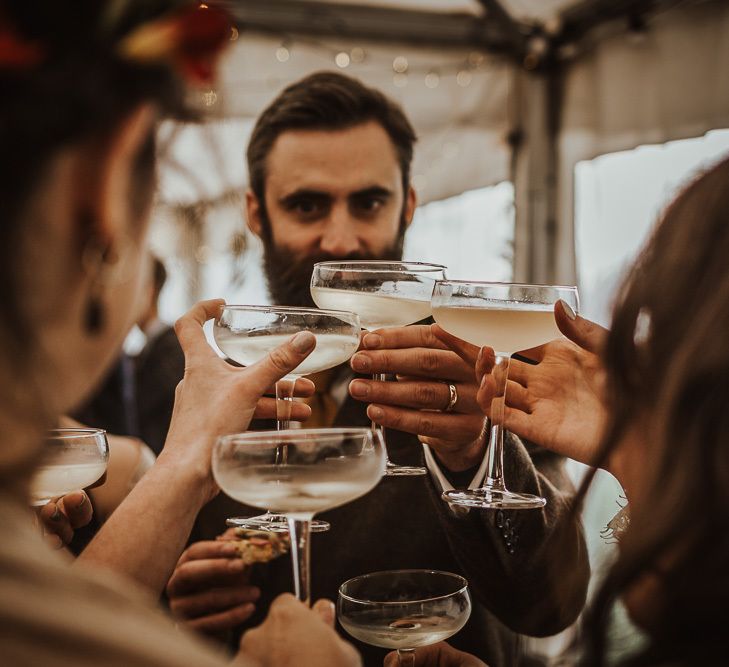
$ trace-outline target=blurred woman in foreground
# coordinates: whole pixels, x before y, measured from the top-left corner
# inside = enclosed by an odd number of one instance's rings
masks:
[[[161,118],[186,116],[184,79],[209,83],[217,53],[230,34],[226,18],[216,7],[172,0],[77,0],[73,2],[0,0],[0,159],[4,162],[0,182],[0,268],[3,290],[0,311],[0,652],[3,665],[219,665],[221,658],[176,628],[153,606],[184,545],[198,510],[218,492],[210,472],[210,450],[217,435],[246,429],[253,415],[272,416],[272,400],[260,397],[314,348],[313,335],[302,332],[258,365],[236,370],[219,359],[207,344],[201,325],[217,314],[222,301],[202,302],[178,322],[177,331],[187,360],[166,445],[158,460],[115,512],[73,567],[44,545],[28,510],[28,488],[46,430],[85,399],[114,359],[133,320],[146,265],[145,240],[155,181],[155,129]],[[245,637],[238,664],[358,664],[357,656],[318,615],[287,596],[273,604],[268,621]]]
[[[725,627],[729,602],[729,249],[729,160],[725,160],[692,183],[670,206],[622,288],[609,332],[571,312],[560,303],[555,310],[558,326],[570,341],[559,340],[526,353],[540,363],[533,365],[511,360],[504,427],[551,450],[611,472],[622,484],[629,502],[629,523],[619,537],[620,555],[597,595],[586,625],[584,665],[604,666],[609,643],[606,633],[611,606],[621,597],[634,621],[644,629],[648,641],[625,665],[726,665],[729,646]],[[472,363],[483,380],[479,394],[479,403],[488,415],[495,390],[489,371],[494,359],[487,347],[477,359],[478,350],[434,326],[434,333]]]

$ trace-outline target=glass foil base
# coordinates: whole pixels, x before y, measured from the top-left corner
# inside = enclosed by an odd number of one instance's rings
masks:
[[[470,490],[452,490],[442,493],[442,499],[449,503],[465,507],[485,509],[537,509],[546,506],[546,499],[535,495],[510,492],[506,490],[496,489],[481,488]]]
[[[288,533],[289,531],[287,516],[268,513],[263,515],[252,517],[231,517],[226,520],[226,524],[230,527],[234,527],[280,533]],[[313,520],[311,523],[311,533],[325,532],[330,530],[330,524],[322,520]]]

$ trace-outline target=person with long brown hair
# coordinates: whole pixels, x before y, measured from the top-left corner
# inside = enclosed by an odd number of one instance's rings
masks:
[[[645,632],[645,642],[621,664],[654,666],[726,665],[729,645],[726,632],[729,580],[729,342],[729,160],[725,160],[691,183],[669,206],[618,295],[610,332],[576,315],[562,302],[554,309],[558,326],[569,340],[558,340],[525,353],[539,363],[535,365],[512,360],[504,413],[504,427],[551,450],[611,472],[622,484],[629,502],[619,540],[619,556],[596,595],[585,622],[582,664],[597,667],[607,664],[610,610],[620,597],[632,618]],[[492,350],[467,345],[434,325],[434,333],[475,366],[482,381],[477,400],[488,415],[495,388],[489,371],[493,363]],[[421,664],[442,664],[434,652],[423,654]],[[466,658],[449,653],[450,665],[466,664]],[[579,497],[584,498],[593,475],[588,476]]]
[[[312,334],[302,331],[258,364],[245,369],[229,367],[208,345],[201,326],[219,312],[222,300],[203,301],[177,322],[176,328],[185,356],[185,370],[165,447],[154,465],[113,514],[73,566],[44,545],[28,506],[30,479],[38,464],[45,431],[86,398],[116,356],[136,312],[146,264],[145,244],[155,183],[155,130],[161,119],[187,117],[186,84],[191,80],[209,83],[219,50],[231,34],[226,15],[212,3],[199,4],[181,0],[77,0],[73,2],[4,0],[0,2],[0,157],[2,161],[0,233],[0,483],[0,663],[10,666],[112,665],[117,666],[225,665],[223,658],[175,625],[153,605],[181,552],[200,507],[219,492],[211,475],[211,449],[217,435],[246,429],[253,415],[270,417],[275,413],[273,398],[261,398],[278,379],[297,366],[316,344]],[[329,624],[288,595],[277,599],[265,624],[245,637],[236,665],[359,664],[358,655],[331,629],[331,602],[319,607]],[[308,415],[306,406],[297,406],[298,419]],[[302,393],[311,393],[313,386],[304,381]]]

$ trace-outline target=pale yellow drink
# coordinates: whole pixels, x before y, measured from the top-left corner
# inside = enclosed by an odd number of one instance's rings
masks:
[[[311,287],[311,295],[318,308],[334,310],[343,310],[353,312],[359,316],[362,327],[368,330],[391,327],[405,326],[430,317],[431,313],[430,300],[420,300],[411,298],[350,290],[316,287]]]
[[[538,346],[561,336],[554,319],[553,305],[515,304],[508,308],[490,307],[440,306],[434,307],[432,311],[435,321],[444,329],[455,336],[480,347],[488,346],[500,353],[508,354]]]

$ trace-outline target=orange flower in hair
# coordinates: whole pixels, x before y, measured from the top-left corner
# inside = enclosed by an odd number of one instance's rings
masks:
[[[229,38],[231,30],[231,22],[227,13],[214,5],[201,4],[196,6],[191,6],[172,16],[162,18],[139,27],[124,38],[119,45],[118,52],[123,58],[142,63],[151,63],[165,61],[174,63],[188,80],[196,84],[209,84],[214,78],[215,66],[225,44]]]

